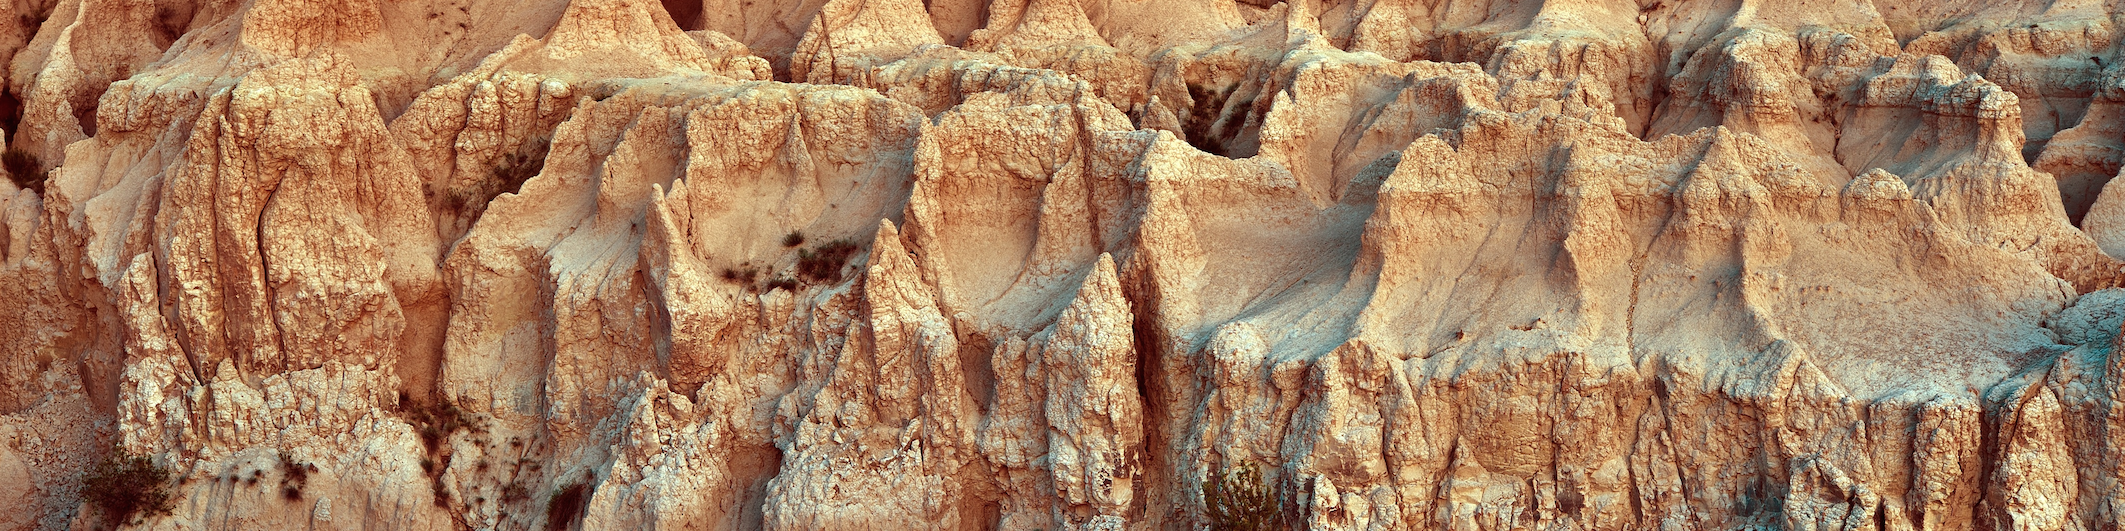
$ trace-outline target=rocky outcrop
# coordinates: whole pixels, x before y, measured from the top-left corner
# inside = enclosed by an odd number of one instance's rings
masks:
[[[2118,192],[2120,75],[2111,11],[2098,5],[1957,1],[1824,6],[1765,2],[1351,2],[1012,0],[741,2],[590,0],[420,2],[21,0],[0,4],[8,181],[0,191],[0,424],[0,529],[146,528],[517,529],[1201,529],[1231,511],[1206,494],[1213,484],[1264,496],[1258,515],[1282,529],[2104,529],[2120,519],[2124,293],[2125,192]],[[140,456],[166,470],[167,511],[112,515],[88,477],[109,457]]]

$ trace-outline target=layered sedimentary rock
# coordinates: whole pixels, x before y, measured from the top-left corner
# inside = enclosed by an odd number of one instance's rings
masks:
[[[1205,490],[1256,469],[1275,527],[1315,529],[2110,529],[2125,517],[2125,358],[2116,354],[2125,320],[2125,252],[2125,80],[2114,5],[2095,2],[1303,1],[1214,0],[540,1],[14,0],[0,4],[0,123],[10,148],[0,200],[0,529],[150,528],[505,529],[1196,529],[1219,523]],[[97,503],[83,476],[109,454],[143,456],[168,470],[169,508],[122,519]]]

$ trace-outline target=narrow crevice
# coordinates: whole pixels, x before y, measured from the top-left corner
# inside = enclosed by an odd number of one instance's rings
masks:
[[[96,94],[90,94],[91,98],[86,98],[80,102],[75,102],[71,107],[72,113],[84,135],[94,137],[97,133],[97,115],[99,99],[95,98]]]
[[[2004,478],[1999,476],[2004,459],[2002,446],[2008,442],[2001,439],[2004,429],[2016,423],[2010,416],[2015,415],[2019,409],[2007,403],[1985,404],[1981,393],[1979,411],[1979,436],[1976,474],[1981,485],[2005,485]],[[1988,489],[1977,501],[1971,517],[1978,524],[1977,529],[1993,529],[2006,527],[1996,513],[2004,510],[1995,503],[1995,497],[2001,493],[1997,489]],[[2011,394],[2007,398],[2012,399],[2016,396]]]
[[[277,372],[288,371],[292,369],[284,339],[277,318],[279,314],[271,280],[272,276],[268,255],[267,236],[268,217],[281,186],[286,178],[281,182],[275,182],[272,190],[267,192],[256,219],[254,229],[255,247],[258,254],[258,267],[261,278],[266,280],[257,295],[264,299],[266,312],[264,316],[256,316],[251,326],[255,329],[246,331],[255,338],[257,332],[254,327],[263,326],[270,327],[280,365]],[[252,359],[250,369],[256,372],[247,376],[261,379],[267,375],[257,366],[258,360]]]
[[[996,379],[993,363],[993,355],[997,348],[996,342],[983,333],[968,333],[959,339],[958,356],[963,371],[968,393],[973,399],[978,411],[981,415],[989,415],[995,406],[996,397],[995,386]]]
[[[764,529],[764,511],[769,482],[779,475],[784,459],[783,451],[772,445],[742,448],[732,453],[728,467],[743,489],[734,501],[736,529]]]
[[[24,107],[22,99],[10,89],[0,88],[0,128],[4,128],[7,144],[12,146],[12,141],[18,136],[20,124],[22,120]]]
[[[1170,408],[1161,397],[1169,396],[1162,376],[1175,373],[1166,366],[1166,336],[1159,328],[1156,308],[1157,288],[1148,275],[1136,276],[1134,289],[1126,290],[1132,315],[1131,325],[1132,341],[1137,355],[1134,378],[1141,405],[1141,431],[1144,435],[1135,490],[1137,494],[1131,502],[1130,521],[1154,519],[1150,508],[1156,506],[1151,493],[1163,493],[1167,496],[1182,496],[1174,493],[1188,490],[1170,485],[1166,452],[1170,447],[1162,429]]]

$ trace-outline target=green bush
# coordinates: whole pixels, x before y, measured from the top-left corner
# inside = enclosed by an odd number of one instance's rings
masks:
[[[781,243],[785,247],[799,247],[807,240],[801,231],[793,231],[786,235]]]
[[[1206,480],[1202,490],[1208,527],[1214,531],[1258,531],[1275,529],[1283,518],[1272,490],[1254,464],[1249,463],[1234,469],[1229,469],[1220,474],[1212,474]]]
[[[167,468],[156,464],[148,457],[131,455],[116,446],[84,477],[83,498],[97,508],[108,522],[123,524],[137,523],[141,518],[170,514],[173,505],[168,487],[172,474]]]

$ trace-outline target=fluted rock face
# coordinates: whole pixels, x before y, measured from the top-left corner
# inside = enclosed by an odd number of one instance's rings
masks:
[[[1563,529],[2099,530],[2125,522],[2125,269],[2124,70],[2113,3],[1879,0],[1860,4],[1762,1],[648,0],[0,0],[0,120],[10,152],[0,212],[0,529],[1200,529],[1218,524],[1207,486],[1253,468],[1274,529]],[[98,505],[83,476],[109,454],[145,456],[168,469],[169,510],[122,519]]]

